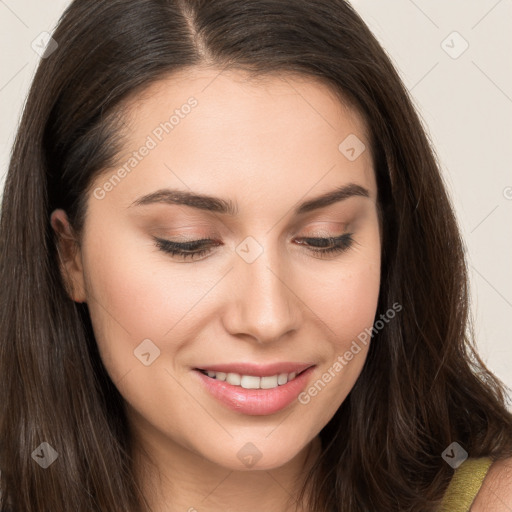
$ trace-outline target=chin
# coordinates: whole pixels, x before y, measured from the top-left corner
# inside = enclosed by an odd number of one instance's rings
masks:
[[[283,466],[299,455],[302,450],[297,449],[298,444],[292,443],[288,446],[283,445],[277,438],[273,442],[269,439],[262,438],[261,442],[257,440],[240,442],[236,441],[232,442],[230,447],[221,453],[211,453],[208,459],[212,462],[232,471],[272,470]]]

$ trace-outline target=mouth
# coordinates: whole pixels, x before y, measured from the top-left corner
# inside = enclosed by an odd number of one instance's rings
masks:
[[[209,395],[228,408],[239,413],[249,415],[269,415],[279,412],[297,402],[297,398],[313,377],[316,365],[308,364],[299,365],[289,363],[263,367],[251,374],[222,371],[227,369],[227,365],[205,368],[193,368],[193,373],[198,377],[198,382]],[[236,364],[237,368],[246,371],[251,368],[255,369],[254,365],[246,365]],[[276,368],[283,370],[296,369],[288,373],[284,371],[277,373]],[[230,365],[232,370],[234,365]]]
[[[257,375],[242,374],[234,372],[227,372],[208,370],[197,368],[195,369],[213,380],[222,381],[234,386],[240,387],[246,389],[273,389],[282,386],[295,379],[308,370],[311,366],[297,372],[283,372],[265,376]]]

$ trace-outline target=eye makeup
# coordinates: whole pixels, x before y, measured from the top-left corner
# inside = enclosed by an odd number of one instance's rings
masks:
[[[164,252],[174,257],[185,259],[190,257],[190,259],[197,259],[211,252],[212,248],[223,244],[213,239],[206,238],[184,242],[177,242],[157,237],[154,237],[155,245]],[[352,237],[353,233],[347,233],[336,237],[305,237],[299,238],[298,244],[306,246],[314,253],[324,256],[342,253],[346,251],[353,245],[354,241]]]

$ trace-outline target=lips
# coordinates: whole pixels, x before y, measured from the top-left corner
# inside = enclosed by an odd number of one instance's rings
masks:
[[[250,415],[268,415],[276,413],[291,405],[308,384],[315,370],[315,365],[305,365],[292,363],[292,368],[299,369],[306,368],[284,384],[275,386],[275,381],[270,389],[244,389],[243,380],[247,375],[242,377],[242,386],[230,384],[229,382],[212,378],[203,372],[207,371],[196,368],[192,373],[194,379],[198,379],[199,384],[214,398],[228,408],[239,413]],[[269,365],[265,367],[260,366],[258,370],[267,373],[291,368],[282,364],[280,365]],[[225,370],[235,368],[239,369],[243,368],[247,371],[247,365],[221,365],[217,366],[208,366],[208,368],[221,368]],[[234,376],[235,372],[221,372],[226,376]],[[255,377],[248,378],[265,379],[273,379],[268,376]],[[254,372],[254,365],[250,365],[250,371]],[[208,370],[207,373],[215,373],[215,370]],[[221,373],[220,369],[217,374]]]
[[[215,372],[233,373],[245,375],[264,377],[271,376],[284,373],[288,374],[293,373],[299,374],[315,364],[311,362],[281,362],[263,365],[249,362],[239,362],[237,363],[230,363],[209,365],[199,366],[194,369],[198,370]]]

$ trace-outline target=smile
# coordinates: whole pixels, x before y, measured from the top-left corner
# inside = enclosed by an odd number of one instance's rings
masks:
[[[303,372],[297,374],[296,372],[286,373],[282,373],[271,376],[261,376],[243,375],[236,373],[215,372],[214,371],[198,370],[209,377],[220,381],[224,381],[231,385],[241,387],[245,389],[272,389],[286,384],[294,379]]]
[[[258,376],[247,374],[241,374],[233,372],[225,372],[195,368],[192,373],[198,378],[203,389],[207,392],[207,396],[215,398],[219,403],[232,410],[247,415],[269,415],[280,411],[291,405],[294,401],[300,403],[297,399],[299,395],[306,387],[314,371],[315,366],[309,366],[300,372],[278,373],[272,375]]]

